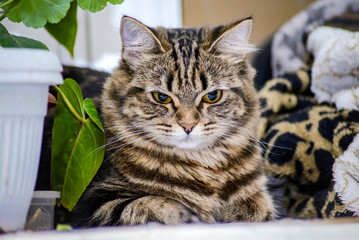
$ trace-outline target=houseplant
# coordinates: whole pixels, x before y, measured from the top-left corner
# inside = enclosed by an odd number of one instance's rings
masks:
[[[11,35],[0,22],[0,45],[5,49],[0,49],[0,105],[0,140],[1,144],[0,155],[0,228],[6,231],[14,231],[22,229],[24,225],[27,211],[30,203],[35,184],[40,152],[43,127],[43,122],[47,107],[48,86],[62,83],[61,71],[62,67],[57,57],[52,53],[48,51],[46,46],[37,40]],[[121,4],[123,0],[12,0],[0,0],[0,21],[6,18],[15,22],[23,22],[26,26],[36,28],[44,27],[49,33],[73,55],[73,48],[77,31],[77,22],[76,17],[77,7],[94,12],[102,10],[108,2],[115,4]],[[70,107],[75,105],[69,101],[73,99],[79,99],[77,93],[73,94],[72,90],[78,92],[73,82],[58,89],[60,98],[60,110],[69,109],[76,119],[80,113],[80,129],[74,135],[81,135],[80,131],[90,125],[101,129],[102,125],[98,121],[96,110],[90,100],[83,101],[80,111],[75,106],[75,111]],[[64,177],[59,176],[55,179],[70,179],[74,181],[79,181],[75,173],[75,178],[67,176],[73,167],[70,163],[76,160],[71,156],[67,159],[60,156],[51,162],[62,161],[60,169],[66,168]],[[70,205],[63,203],[70,211],[87,185],[82,182],[82,189],[74,189],[67,194],[77,195],[75,199],[66,200]],[[92,169],[84,182],[89,182],[96,169]],[[60,184],[54,184],[56,190],[64,191],[64,187]],[[79,145],[77,137],[72,149]],[[89,117],[87,118],[84,109]]]
[[[67,49],[72,56],[77,33],[77,9],[78,5],[82,10],[87,10],[93,13],[103,10],[106,6],[108,2],[112,4],[120,4],[125,0],[0,0],[0,23],[4,18],[8,18],[11,21],[24,23],[27,27],[36,28],[44,27],[55,39]],[[21,45],[10,45],[13,47],[29,47],[26,42]],[[7,46],[5,41],[0,42],[0,46]],[[28,39],[27,40],[30,44],[30,48],[34,40]]]

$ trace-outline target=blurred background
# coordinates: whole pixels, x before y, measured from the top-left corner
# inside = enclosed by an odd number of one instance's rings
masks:
[[[123,15],[133,16],[145,24],[152,27],[159,26],[170,27],[174,28],[179,27],[189,27],[214,26],[228,23],[245,17],[252,16],[254,20],[254,24],[252,34],[250,41],[259,48],[265,44],[276,30],[287,20],[313,2],[314,0],[202,0],[126,0],[120,5],[113,5],[109,4],[104,10],[97,13],[90,13],[78,9],[78,32],[75,47],[74,58],[71,58],[69,53],[60,45],[43,29],[29,29],[20,24],[4,21],[4,24],[10,33],[32,38],[43,42],[54,52],[58,55],[61,61],[65,65],[72,65],[84,67],[89,67],[100,70],[111,72],[117,65],[121,52],[121,43],[119,35],[119,31],[120,21]]]

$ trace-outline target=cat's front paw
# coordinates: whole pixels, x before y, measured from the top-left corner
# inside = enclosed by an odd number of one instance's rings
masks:
[[[161,197],[147,196],[138,199],[129,204],[124,210],[121,215],[121,221],[123,225],[132,225],[145,224],[149,222],[155,222],[174,225],[176,224],[200,222],[199,218],[194,214],[190,210],[180,203],[176,201],[169,199]]]

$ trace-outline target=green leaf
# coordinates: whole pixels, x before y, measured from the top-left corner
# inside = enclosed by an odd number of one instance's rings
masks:
[[[61,44],[67,49],[72,57],[74,56],[74,48],[77,32],[77,2],[73,1],[71,4],[70,8],[65,17],[59,22],[55,24],[49,23],[45,24],[45,29]]]
[[[32,48],[43,49],[48,50],[47,46],[41,42],[36,40],[24,37],[14,35],[10,34],[4,26],[0,23],[0,46],[4,47],[13,48]]]
[[[6,15],[11,21],[16,22],[23,22],[27,27],[38,28],[42,27],[48,22],[53,23],[57,23],[64,18],[66,14],[70,7],[70,3],[74,0],[18,0],[3,8],[6,13],[7,11]]]
[[[74,109],[72,112],[76,117],[82,121],[85,119],[85,115],[83,101],[83,97],[82,92],[76,81],[72,79],[69,78],[64,81],[60,88],[62,93],[66,96],[65,101],[72,101],[70,102],[66,102],[67,106]]]
[[[103,10],[106,6],[108,2],[109,2],[114,5],[123,3],[124,0],[77,0],[79,5],[81,9],[85,10],[89,10],[89,11],[94,13]]]
[[[124,0],[109,0],[110,3],[114,5],[118,4],[122,4]]]
[[[67,168],[68,162],[71,157],[72,151],[77,139],[77,132],[81,129],[82,123],[75,115],[72,110],[68,106],[65,101],[66,98],[68,102],[69,97],[73,101],[73,97],[69,96],[63,97],[61,93],[66,94],[58,91],[57,97],[56,116],[55,115],[52,137],[51,167],[51,187],[53,190],[62,192]],[[66,80],[60,87],[62,92],[68,83],[67,84]]]
[[[89,11],[94,13],[102,10],[106,7],[108,0],[77,0],[79,5],[81,9],[85,10],[89,10]]]
[[[51,157],[51,185],[53,190],[61,191],[61,198],[60,203],[66,208],[71,211],[97,172],[104,158],[104,153],[105,137],[101,122],[94,104],[89,98],[83,101],[82,94],[76,82],[71,79],[66,79],[62,85],[57,89],[58,93],[58,100],[54,122],[52,139],[53,143]],[[84,108],[89,117],[86,119],[81,115]]]
[[[97,172],[104,158],[104,145],[105,143],[104,134],[92,120],[87,119],[79,132],[77,141],[72,153],[72,157],[68,163],[68,165],[64,185],[62,193],[61,204],[69,210],[71,211]]]
[[[94,123],[103,131],[104,131],[102,123],[97,111],[96,107],[94,103],[91,99],[87,98],[84,101],[84,107],[86,112]]]
[[[70,226],[72,225],[66,224],[57,224],[56,229],[56,231],[69,231],[74,229]]]

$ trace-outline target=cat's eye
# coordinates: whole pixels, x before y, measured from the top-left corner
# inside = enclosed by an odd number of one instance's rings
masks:
[[[167,95],[159,92],[152,92],[152,95],[154,99],[158,102],[162,104],[165,104],[171,102],[172,99]]]
[[[203,98],[202,98],[204,102],[209,103],[214,103],[220,100],[220,99],[222,95],[222,90],[217,90],[210,92],[203,96]]]

